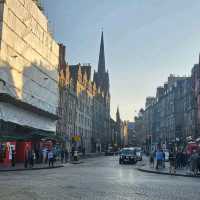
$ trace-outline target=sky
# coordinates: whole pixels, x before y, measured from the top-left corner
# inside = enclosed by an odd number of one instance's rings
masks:
[[[50,21],[54,34],[56,40],[66,45],[67,51],[67,60],[70,64],[85,63],[89,63],[97,70],[101,31],[103,26],[106,63],[106,67],[110,75],[111,97],[111,114],[114,119],[118,105],[122,119],[132,121],[140,108],[144,108],[146,96],[155,96],[157,87],[165,83],[169,74],[182,75],[190,76],[193,65],[198,62],[200,49],[200,1],[198,0],[131,0],[59,0],[55,1],[51,0],[43,0],[46,14]]]

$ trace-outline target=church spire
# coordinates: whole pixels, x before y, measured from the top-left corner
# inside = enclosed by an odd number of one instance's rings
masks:
[[[105,58],[104,49],[104,45],[103,30],[102,33],[101,38],[100,51],[99,56],[98,69],[98,73],[105,73],[106,72],[105,69]]]
[[[117,107],[116,118],[116,122],[117,122],[121,121],[120,117],[119,106]]]

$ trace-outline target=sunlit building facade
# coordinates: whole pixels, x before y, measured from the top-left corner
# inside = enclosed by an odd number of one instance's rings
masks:
[[[0,137],[5,141],[9,141],[9,136],[14,142],[13,144],[16,149],[18,156],[18,145],[14,138],[18,138],[22,137],[27,138],[32,135],[47,135],[49,134],[54,135],[56,131],[58,97],[58,75],[59,53],[59,47],[52,35],[49,31],[48,20],[36,3],[31,0],[21,1],[23,0],[9,0],[0,2],[0,47],[0,125]]]

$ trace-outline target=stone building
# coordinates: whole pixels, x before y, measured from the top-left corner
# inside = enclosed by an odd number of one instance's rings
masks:
[[[94,77],[92,81],[91,76],[91,65],[87,64],[68,65],[65,60],[65,47],[62,45],[60,45],[60,75],[59,84],[60,88],[59,111],[59,117],[57,129],[57,132],[65,139],[69,146],[77,148],[82,151],[89,152],[93,152],[105,150],[111,142],[110,125],[110,102],[109,79],[108,72],[105,71],[105,61],[104,48],[103,33],[102,33],[98,68],[98,72],[94,72]],[[74,138],[78,139],[78,141],[73,141]]]
[[[128,146],[131,147],[136,146],[136,141],[135,126],[135,122],[128,122]]]
[[[134,128],[134,142],[136,146],[143,146],[145,144],[146,136],[144,125],[144,111],[145,110],[141,109],[140,110],[137,117],[135,117]]]
[[[196,127],[195,134],[192,136],[196,138],[199,137],[200,137],[200,55],[199,57],[199,63],[194,65],[192,69],[192,90],[194,97],[195,116],[195,129]]]
[[[194,97],[192,89],[192,81],[191,77],[178,77],[170,75],[167,82],[163,87],[157,87],[156,98],[147,98],[145,111],[144,112],[144,118],[146,137],[146,141],[148,150],[157,144],[164,144],[166,145],[176,141],[184,142],[187,136],[194,135],[195,131],[195,114]]]
[[[110,126],[111,140],[111,145],[114,147],[118,146],[117,145],[116,129],[116,124],[115,120],[111,118],[110,121]]]
[[[92,148],[91,144],[92,134],[92,105],[92,97],[93,99],[92,93],[91,72],[91,67],[90,65],[86,65],[82,66],[80,64],[76,65],[70,65],[70,76],[73,83],[73,85],[77,99],[76,115],[75,130],[74,135],[80,136],[80,145],[83,151],[83,149],[84,149],[86,153],[91,152]]]
[[[153,140],[154,142],[155,140],[156,135],[154,133],[154,123],[155,125],[154,120],[154,105],[155,97],[154,99],[153,97],[151,102],[148,101],[149,97],[148,97],[146,101],[146,102],[145,106],[146,105],[144,113],[144,129],[146,137],[146,147],[148,151],[151,146]]]
[[[197,138],[198,137],[197,133],[196,118],[196,114],[197,108],[194,94],[194,90],[192,88],[192,77],[188,77],[184,82],[183,89],[183,98],[182,96],[184,114],[183,121],[184,125],[183,130],[183,136],[181,137],[186,138],[192,136],[193,138]]]
[[[77,94],[76,96],[74,85],[72,80],[70,76],[70,68],[68,64],[66,63],[65,58],[66,57],[65,50],[65,46],[61,44],[59,46],[60,53],[59,54],[59,101],[58,114],[59,118],[57,124],[57,134],[62,137],[64,142],[64,146],[69,150],[71,149],[72,142],[72,138],[75,134],[75,129],[77,114]]]
[[[59,47],[49,31],[48,20],[41,10],[32,0],[9,0],[0,2],[0,44],[1,48],[0,53],[0,120],[1,126],[0,137],[11,138],[16,150],[16,155],[24,148],[24,144],[18,142],[17,138],[26,138],[30,141],[30,137],[37,137],[55,135],[56,131],[58,96],[58,75],[59,53]]]
[[[128,124],[129,122],[128,121],[124,121],[123,124],[123,145],[124,147],[128,147]]]

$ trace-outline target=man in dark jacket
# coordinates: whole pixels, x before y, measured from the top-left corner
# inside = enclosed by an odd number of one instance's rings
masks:
[[[169,158],[170,166],[169,171],[170,169],[169,173],[172,174],[172,173],[175,174],[176,172],[176,156],[175,152],[171,150],[169,154]]]

